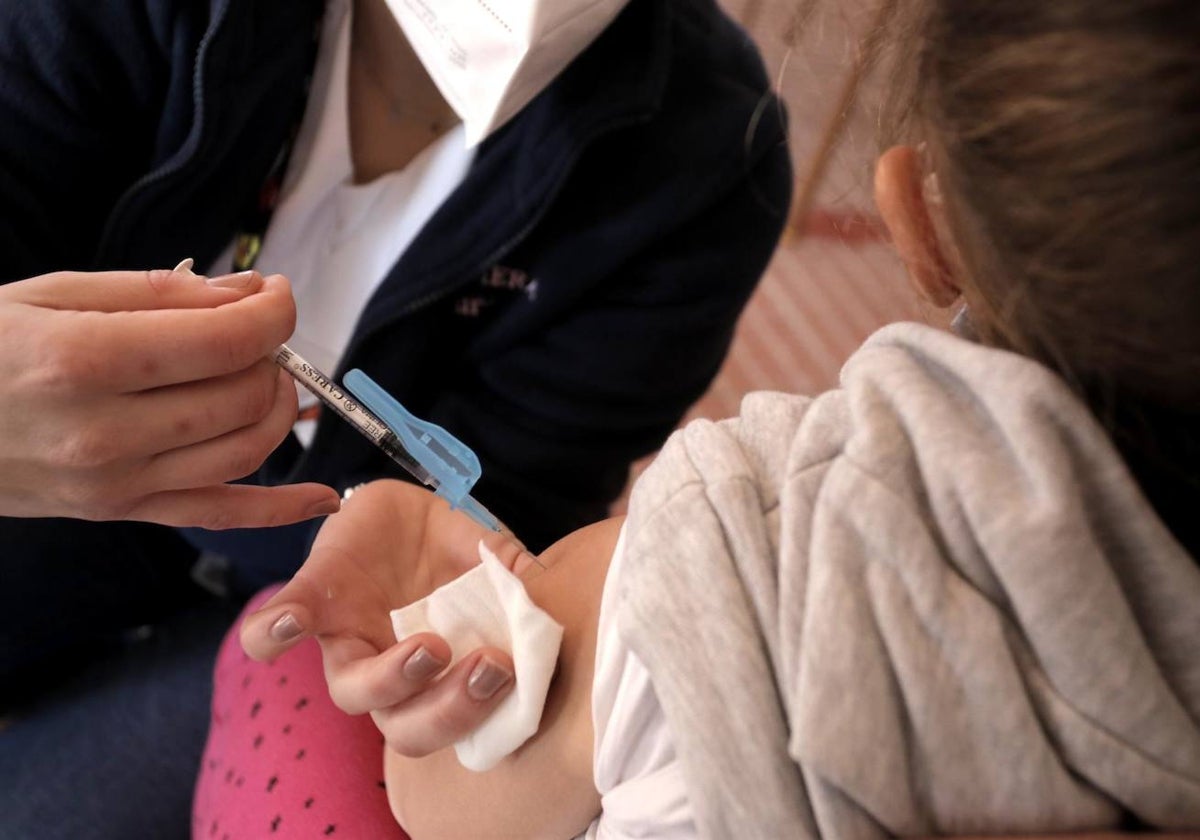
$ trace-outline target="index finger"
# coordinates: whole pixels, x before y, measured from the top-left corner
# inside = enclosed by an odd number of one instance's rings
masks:
[[[256,272],[243,272],[244,285],[230,285],[235,277],[231,276],[220,285],[212,285],[202,276],[193,273],[182,264],[174,270],[163,269],[135,271],[78,272],[65,271],[46,274],[0,287],[0,294],[13,301],[52,310],[111,312],[187,308],[206,308],[237,300],[258,291],[263,278]]]
[[[56,374],[77,389],[103,393],[128,393],[222,376],[244,370],[265,357],[289,338],[295,326],[295,308],[288,282],[280,275],[265,278],[258,293],[211,308],[144,310],[109,313],[91,312],[61,312],[59,326],[44,355],[65,370]]]

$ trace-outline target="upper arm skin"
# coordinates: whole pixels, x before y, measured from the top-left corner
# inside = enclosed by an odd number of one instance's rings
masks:
[[[420,759],[410,759],[385,749],[385,776],[390,804],[397,819],[414,840],[443,840],[447,838],[506,838],[566,840],[582,832],[601,809],[592,774],[593,740],[591,700],[599,607],[607,570],[623,519],[616,518],[576,531],[549,548],[539,557],[546,570],[535,569],[524,576],[526,588],[533,601],[565,627],[557,671],[552,681],[538,733],[491,771],[478,773],[462,768],[451,748]]]

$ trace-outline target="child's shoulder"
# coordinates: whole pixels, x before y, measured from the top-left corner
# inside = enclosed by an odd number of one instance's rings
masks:
[[[847,461],[879,479],[898,495],[926,497],[941,492],[994,497],[998,488],[1023,486],[1030,481],[1071,489],[1090,484],[1089,475],[1124,470],[1123,463],[1109,437],[1088,408],[1055,372],[1020,354],[983,345],[925,325],[901,322],[879,330],[847,361],[841,373],[840,394],[844,438],[841,454]]]
[[[1059,502],[1046,506],[1028,490],[1037,487],[1069,506],[1072,499],[1141,512],[1145,506],[1116,449],[1088,409],[1054,373],[1030,359],[918,324],[895,324],[878,331],[845,363],[838,388],[812,398],[762,392],[747,396],[737,417],[722,421],[695,421],[677,432],[635,486],[629,508],[633,525],[659,515],[682,523],[714,510],[719,518],[750,528],[756,516],[777,540],[780,514],[803,532],[822,511],[870,532],[887,522],[918,532],[953,553],[981,539],[972,529],[1002,520],[1034,527],[1047,516],[1055,539],[1084,539],[1087,517],[1060,517]]]
[[[817,472],[844,457],[876,476],[895,475],[901,463],[969,457],[976,452],[1011,454],[1018,439],[1059,434],[1064,426],[1102,448],[1108,440],[1087,409],[1054,373],[1026,357],[970,342],[953,334],[921,324],[901,323],[887,326],[870,337],[845,363],[838,387],[813,397],[773,392],[753,392],[744,398],[737,416],[721,421],[696,420],[676,432],[639,483],[640,492],[666,498],[690,483],[718,484],[745,480],[762,486],[769,507],[771,490],[794,477]],[[920,471],[913,467],[902,480],[918,481]]]

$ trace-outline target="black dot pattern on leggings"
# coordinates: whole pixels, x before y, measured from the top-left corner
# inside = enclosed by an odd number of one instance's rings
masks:
[[[210,811],[193,824],[193,838],[216,840],[262,840],[266,838],[338,837],[346,832],[336,797],[324,797],[308,766],[315,761],[319,773],[320,760],[311,744],[306,743],[305,733],[313,714],[322,714],[310,683],[284,674],[267,672],[240,654],[222,664],[231,672],[223,681],[218,670],[217,683],[225,688],[214,693],[213,730],[224,734],[212,741],[204,761]],[[242,676],[243,668],[253,668],[253,675]],[[381,792],[386,790],[383,780],[376,782]]]
[[[263,717],[269,722],[272,708],[289,708],[291,714],[303,713],[310,703],[310,698],[301,692],[289,692],[287,674],[267,683],[269,690],[259,691],[251,674],[240,680],[240,690],[233,692],[233,703],[225,708],[214,710],[214,724],[228,725],[254,733],[251,748],[257,752],[266,746],[277,747],[268,740],[274,738],[287,738],[293,734],[294,724],[290,721],[278,729],[267,730],[249,723]],[[246,776],[240,772],[240,768],[221,757],[213,756],[206,760],[207,771],[211,773],[215,771],[223,784],[240,790],[247,782]],[[268,796],[277,795],[286,783],[286,767],[279,767],[261,780],[261,790]],[[278,836],[288,834],[282,812],[276,812],[265,827],[266,832]],[[214,838],[220,836],[225,840],[230,835],[222,833],[219,820],[213,820],[208,827],[207,836]],[[300,747],[291,753],[293,761],[303,761],[307,755],[307,749]],[[322,837],[336,834],[336,823],[326,823],[321,832]],[[304,810],[311,810],[317,802],[316,797],[310,796],[303,801]]]

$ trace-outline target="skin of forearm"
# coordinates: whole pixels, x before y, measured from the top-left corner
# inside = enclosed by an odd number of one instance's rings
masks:
[[[592,776],[594,734],[591,717],[591,698],[599,607],[606,575],[623,519],[610,519],[572,533],[549,548],[539,558],[545,569],[533,568],[522,577],[532,600],[565,628],[557,671],[550,687],[538,733],[493,769],[482,774],[464,769],[450,748],[416,760],[385,749],[385,780],[393,814],[414,840],[442,840],[490,838],[566,840],[583,832],[599,812],[600,802]]]

